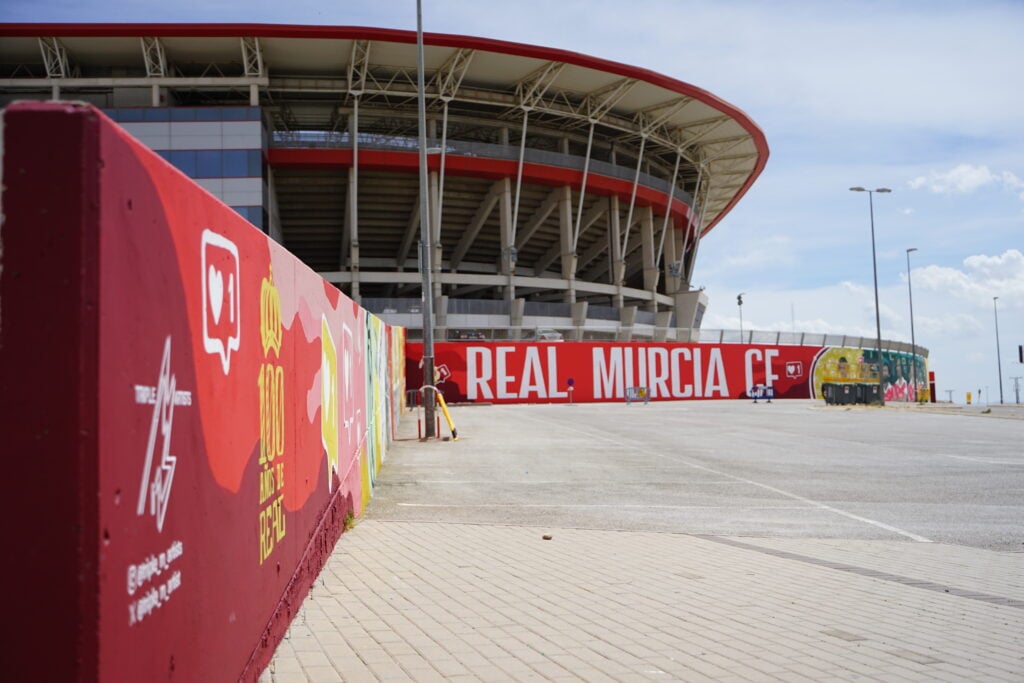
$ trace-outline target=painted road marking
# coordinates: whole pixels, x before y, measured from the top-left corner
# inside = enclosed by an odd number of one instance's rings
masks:
[[[690,467],[770,491],[779,495],[802,502],[810,506],[874,526],[918,542],[931,543],[930,539],[882,522],[861,516],[763,483],[737,476],[688,460],[683,457],[658,453],[642,448],[634,443],[596,434],[592,431],[582,431],[561,423],[555,423],[533,417],[520,416],[535,421],[554,426],[561,430],[573,431],[595,437],[624,448],[636,450],[641,450],[655,456],[684,464]],[[590,429],[599,429],[595,426]]]

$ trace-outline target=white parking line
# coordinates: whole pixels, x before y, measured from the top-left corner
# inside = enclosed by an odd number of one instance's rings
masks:
[[[1000,460],[967,456],[963,456],[948,454],[941,454],[946,457],[956,459],[987,464],[1015,466],[1024,466],[1024,461]]]
[[[770,491],[782,496],[805,503],[810,506],[836,514],[883,529],[918,542],[931,543],[930,539],[882,522],[864,517],[763,483],[737,476],[696,463],[679,456],[657,453],[642,448],[634,443],[596,434],[593,430],[598,428],[593,426],[590,431],[579,430],[561,423],[555,423],[545,420],[541,420],[531,416],[526,418],[547,424],[554,425],[563,430],[574,431],[615,444],[620,447],[644,451],[661,458],[684,464],[690,467]]]

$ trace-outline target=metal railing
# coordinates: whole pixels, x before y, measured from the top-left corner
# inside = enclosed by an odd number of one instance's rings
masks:
[[[655,326],[655,313],[648,311],[637,311],[634,324],[630,327],[619,322],[620,311],[612,307],[590,305],[583,325],[574,325],[570,313],[570,304],[554,302],[525,302],[522,325],[495,325],[493,316],[510,316],[510,303],[503,300],[448,299],[447,311],[434,311],[439,315],[447,316],[448,325],[438,326],[440,339],[459,340],[506,340],[538,338],[539,333],[558,332],[567,340],[640,340],[663,339],[677,342],[787,346],[844,347],[872,350],[877,346],[876,338],[851,335],[773,330],[738,330],[662,327]],[[361,302],[364,308],[388,321],[407,326],[411,338],[416,338],[422,324],[420,299],[364,298]],[[882,351],[911,352],[913,347],[909,342],[882,340]],[[916,351],[927,358],[929,350],[917,344]]]

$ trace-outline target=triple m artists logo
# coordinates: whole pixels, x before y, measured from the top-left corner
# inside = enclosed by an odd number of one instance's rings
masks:
[[[147,500],[149,514],[155,517],[157,530],[162,531],[175,473],[177,457],[170,452],[175,406],[191,406],[192,396],[190,391],[176,390],[176,376],[171,373],[171,336],[166,336],[156,386],[134,385],[135,400],[137,404],[152,405],[153,409],[137,506],[137,515],[142,516],[147,513]]]

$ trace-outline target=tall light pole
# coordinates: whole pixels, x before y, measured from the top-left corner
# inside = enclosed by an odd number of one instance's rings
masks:
[[[997,301],[999,297],[993,297],[993,302],[995,321],[995,326],[997,349],[997,364],[999,376],[999,382],[1000,404],[1004,404],[1003,387],[1001,365],[999,332],[998,323],[998,316]]]
[[[849,189],[855,192],[867,192],[869,196],[869,206],[871,226],[872,259],[873,263],[875,309],[876,317],[877,349],[877,364],[879,395],[879,404],[885,405],[882,366],[882,350],[880,324],[880,315],[878,289],[877,266],[873,212],[873,193],[891,193],[891,188],[878,188],[874,190],[870,190],[857,186]]]
[[[918,399],[918,391],[916,379],[916,342],[914,332],[914,326],[913,307],[911,277],[910,253],[917,251],[917,248],[906,248],[907,264],[908,290],[910,313],[910,322],[912,341],[912,350],[911,367],[912,383],[914,395],[913,399],[916,403]]]
[[[434,384],[433,296],[433,290],[431,278],[431,241],[427,162],[424,61],[421,0],[417,0],[417,79],[418,95],[420,195],[421,199],[420,216],[420,265],[422,280],[423,356],[423,386]],[[428,438],[436,436],[435,429],[434,406],[435,399],[434,392],[426,392],[421,398],[424,406],[425,436]]]
[[[740,342],[743,343],[743,330],[742,307],[743,303],[742,296],[746,293],[741,293],[737,295],[737,302],[739,311],[740,329]]]

